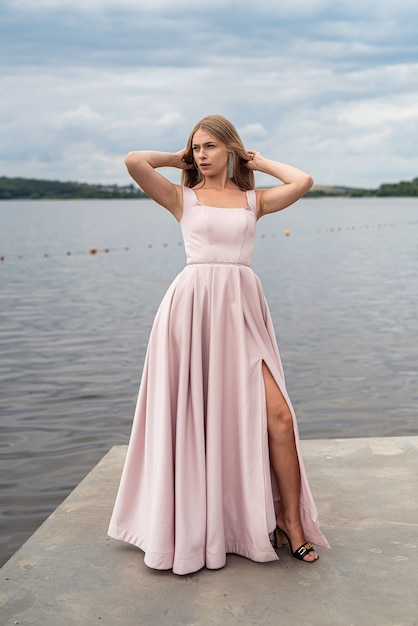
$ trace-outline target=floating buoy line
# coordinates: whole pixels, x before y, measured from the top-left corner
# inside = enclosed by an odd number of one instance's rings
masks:
[[[329,234],[347,231],[353,232],[376,229],[379,230],[404,226],[414,226],[418,225],[418,219],[416,220],[410,220],[406,222],[391,222],[371,224],[334,227],[319,229],[316,230],[316,234]],[[120,251],[126,252],[130,250],[130,246],[125,246],[121,248],[103,248],[92,246],[88,250],[70,251],[63,253],[64,256],[76,256],[85,255],[94,256],[104,253],[108,253]],[[258,235],[263,239],[270,237],[274,238],[280,236],[291,237],[292,231],[286,228],[282,233],[270,233],[267,235],[264,233]],[[9,259],[16,259],[21,260],[29,257],[21,254],[16,255],[0,255],[0,262],[4,262]],[[182,246],[183,242],[178,240],[177,244],[172,243],[170,244],[165,242],[157,245],[166,248],[173,245]],[[53,254],[46,252],[42,256],[45,258],[55,258],[63,255]],[[156,244],[148,243],[147,248],[153,248]],[[306,235],[306,231],[301,231]]]
[[[41,255],[44,258],[56,258],[59,256],[76,256],[89,255],[93,256],[102,253],[108,253],[118,251],[123,251],[127,252],[130,248],[129,246],[125,246],[121,248],[101,248],[92,246],[88,250],[76,251],[67,251],[61,255],[55,253],[53,254],[46,252]],[[24,258],[28,258],[29,255],[22,255],[20,254],[13,257],[9,255],[7,259],[14,258],[21,260]],[[1,254],[0,261],[6,261],[6,256]]]

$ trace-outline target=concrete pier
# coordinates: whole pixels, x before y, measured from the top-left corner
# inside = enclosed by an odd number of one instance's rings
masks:
[[[75,626],[98,624],[103,626],[172,625],[235,625],[239,624],[293,626],[418,626],[418,437],[385,438],[303,441],[302,450],[321,520],[322,529],[332,544],[332,550],[320,549],[321,559],[313,565],[297,562],[283,549],[279,562],[259,564],[234,555],[228,556],[226,568],[214,571],[203,569],[195,574],[182,577],[148,569],[143,563],[143,554],[140,550],[107,538],[106,531],[126,451],[126,446],[115,446],[37,531],[1,569],[0,588],[0,625]]]

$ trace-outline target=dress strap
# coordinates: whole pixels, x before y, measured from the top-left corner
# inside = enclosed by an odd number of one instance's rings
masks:
[[[196,197],[192,189],[188,187],[184,186],[182,186],[183,194],[183,212],[189,207],[194,204],[196,203]]]
[[[188,207],[192,206],[199,203],[196,194],[193,189],[182,185],[183,195],[183,211]],[[256,198],[256,193],[254,189],[246,191],[246,196],[248,205],[255,217],[257,213]]]
[[[251,209],[254,215],[256,216],[257,212],[257,208],[256,193],[254,189],[246,191],[247,201],[248,201],[248,205]]]

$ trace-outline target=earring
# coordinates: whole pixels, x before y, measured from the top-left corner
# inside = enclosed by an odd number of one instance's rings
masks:
[[[228,158],[228,167],[227,174],[228,178],[232,179],[234,175],[234,164],[233,155],[230,151]]]

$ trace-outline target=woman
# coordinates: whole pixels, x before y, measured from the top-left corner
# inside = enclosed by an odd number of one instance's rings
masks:
[[[272,322],[259,280],[250,267],[257,219],[289,206],[305,194],[313,184],[311,176],[293,167],[264,158],[259,152],[246,150],[234,126],[223,116],[214,115],[200,120],[190,135],[186,148],[176,153],[131,152],[125,160],[131,176],[153,200],[169,210],[181,224],[188,264],[169,287],[155,318],[149,342],[127,456],[109,530],[110,536],[139,546],[145,553],[145,563],[155,569],[171,569],[178,574],[189,574],[205,566],[214,569],[224,566],[228,551],[258,561],[275,561],[283,534],[294,557],[309,563],[319,558],[311,543],[328,547],[328,542],[319,530],[317,514],[300,455],[296,419],[287,393]],[[283,183],[268,189],[254,190],[254,170],[271,175]],[[155,170],[169,166],[182,169],[182,187],[172,183]]]

